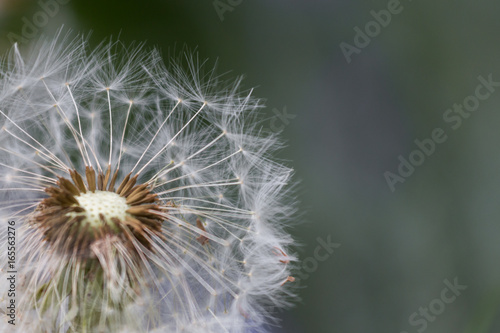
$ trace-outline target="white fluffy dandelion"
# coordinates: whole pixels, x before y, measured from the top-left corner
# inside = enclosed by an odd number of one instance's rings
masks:
[[[70,39],[59,36],[53,40],[41,42],[25,57],[15,46],[2,65],[0,77],[0,215],[5,230],[0,231],[2,279],[0,300],[3,328],[28,332],[241,332],[262,330],[262,324],[272,320],[271,309],[288,305],[291,294],[290,264],[295,259],[287,252],[292,241],[283,228],[294,212],[289,186],[291,170],[270,158],[279,145],[274,134],[260,132],[255,116],[260,102],[239,90],[239,81],[224,85],[211,71],[202,75],[202,66],[192,57],[186,57],[187,72],[178,64],[163,65],[156,51],[145,53],[140,47],[126,48],[117,43],[104,43],[91,53],[84,38]],[[16,327],[9,324],[10,316],[5,306],[11,301],[7,291],[7,220],[16,221]]]

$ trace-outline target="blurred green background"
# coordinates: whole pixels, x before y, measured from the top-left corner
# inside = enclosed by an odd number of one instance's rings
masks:
[[[442,118],[447,110],[475,93],[479,76],[500,82],[499,1],[429,0],[339,1],[259,0],[176,1],[162,0],[0,0],[0,49],[4,54],[15,39],[28,43],[42,34],[51,34],[62,25],[77,32],[92,33],[91,41],[96,44],[111,35],[125,42],[146,41],[146,47],[160,47],[164,54],[182,47],[197,48],[201,58],[218,59],[220,73],[231,71],[230,76],[245,74],[245,88],[256,87],[255,95],[267,99],[265,113],[271,127],[282,129],[289,146],[280,154],[295,168],[300,181],[300,210],[305,216],[291,231],[302,246],[297,250],[305,266],[300,269],[300,300],[294,309],[280,313],[282,328],[271,328],[275,332],[341,332],[381,333],[448,332],[481,333],[500,332],[499,304],[500,300],[500,144],[500,88],[483,101],[455,130]],[[387,171],[397,174],[400,154],[405,160],[418,148],[414,141],[429,138],[434,128],[442,128],[448,136],[403,183],[396,183],[392,192],[384,176]],[[319,239],[340,244],[330,255],[319,260],[315,250],[321,243]],[[445,282],[453,284],[455,279],[467,288],[454,295]],[[362,46],[346,58],[341,46],[349,44],[352,51],[356,41]],[[357,28],[370,34],[356,39]]]

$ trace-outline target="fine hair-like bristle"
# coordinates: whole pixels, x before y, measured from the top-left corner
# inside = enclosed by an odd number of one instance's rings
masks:
[[[295,212],[291,182],[292,170],[273,159],[274,152],[281,147],[276,134],[262,131],[256,113],[262,103],[240,88],[240,79],[230,82],[224,81],[192,54],[186,53],[183,60],[164,64],[156,50],[146,51],[141,46],[127,47],[118,42],[104,42],[94,50],[89,50],[87,38],[58,34],[55,38],[42,40],[24,55],[15,45],[0,70],[0,216],[17,222],[17,328],[22,332],[241,332],[264,330],[262,325],[273,321],[272,308],[288,306],[293,295],[293,264],[296,259],[289,251],[294,242],[285,230]],[[102,203],[98,217],[92,220],[81,198],[109,192],[127,208],[119,218],[106,212],[107,203]],[[5,251],[0,252],[2,275],[7,273]],[[0,328],[11,328],[4,312]],[[2,293],[0,300],[2,312],[8,297]],[[2,230],[0,244],[4,249],[7,238]]]

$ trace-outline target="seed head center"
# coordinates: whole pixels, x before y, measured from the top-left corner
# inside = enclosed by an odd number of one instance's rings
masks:
[[[133,238],[147,248],[151,249],[151,234],[160,235],[162,223],[166,212],[156,194],[151,192],[147,184],[136,184],[138,176],[126,175],[115,191],[115,183],[119,171],[112,172],[109,166],[106,173],[100,172],[96,173],[92,167],[85,167],[86,185],[83,177],[75,170],[68,170],[72,180],[59,176],[56,185],[45,188],[48,197],[42,200],[35,211],[33,218],[33,223],[40,227],[46,239],[60,251],[72,255],[76,253],[82,258],[91,258],[95,253],[90,250],[92,245],[101,246],[101,241],[109,236],[123,243],[125,247],[135,248],[136,244]]]
[[[86,222],[90,224],[93,228],[102,225],[101,214],[108,224],[112,224],[111,218],[116,218],[124,221],[127,214],[126,211],[130,208],[125,198],[113,192],[96,190],[95,192],[90,192],[82,193],[75,197],[81,208],[85,209],[84,215],[86,216]]]

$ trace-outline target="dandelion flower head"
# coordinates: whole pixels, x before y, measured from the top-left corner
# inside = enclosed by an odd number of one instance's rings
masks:
[[[90,51],[87,38],[62,36],[60,32],[55,38],[42,40],[26,54],[15,46],[3,62],[0,71],[0,216],[3,226],[8,219],[16,222],[16,270],[17,330],[23,332],[256,332],[273,320],[272,309],[287,306],[293,296],[290,269],[295,258],[288,252],[293,241],[285,229],[295,211],[291,194],[291,170],[271,157],[281,145],[275,134],[263,131],[256,115],[262,103],[240,88],[240,79],[230,82],[223,81],[191,54],[165,65],[157,51],[146,51],[140,46],[127,47],[117,42],[105,42]],[[8,324],[6,289],[1,288],[0,328],[15,329]],[[3,285],[7,274],[6,231],[2,230],[0,264]]]

